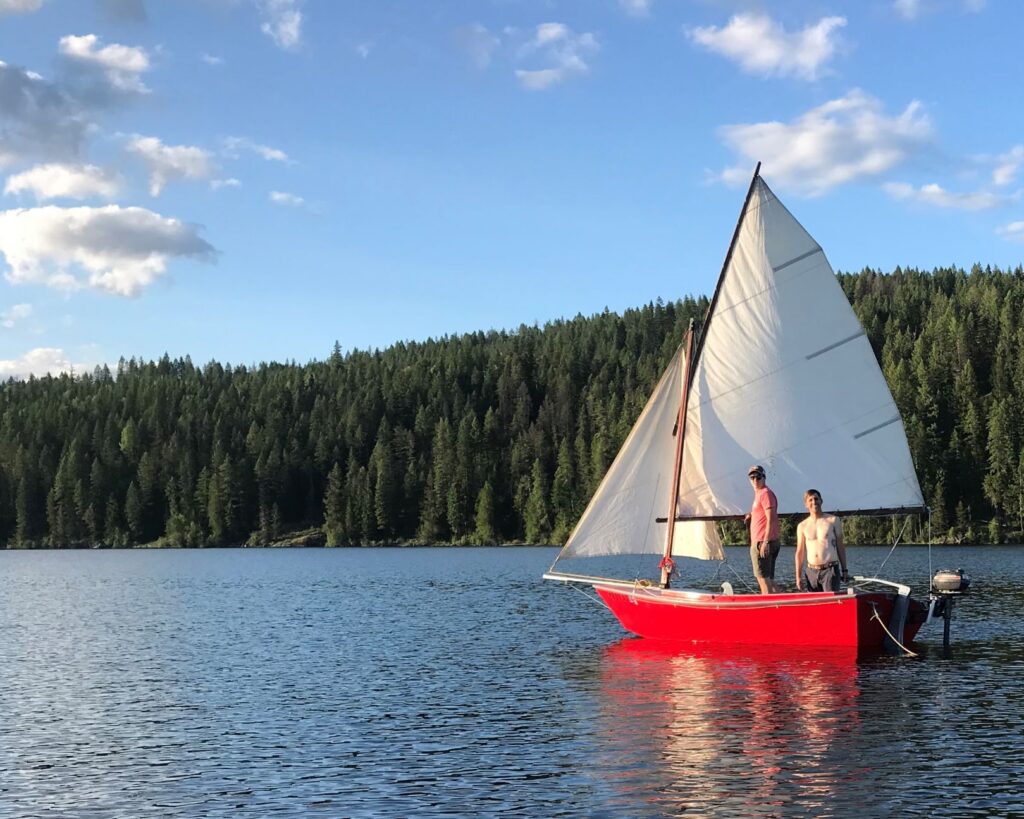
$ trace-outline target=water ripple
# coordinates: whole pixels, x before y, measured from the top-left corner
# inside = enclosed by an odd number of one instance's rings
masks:
[[[940,630],[921,635],[918,660],[852,657],[842,652],[716,651],[666,646],[625,637],[609,613],[563,587],[538,581],[554,554],[546,549],[352,550],[0,553],[0,817],[541,816],[988,816],[1024,813],[1024,743],[1017,725],[1024,670],[1019,612],[1024,601],[1024,551],[1010,548],[943,549],[934,560],[971,569],[978,591],[956,610],[953,651],[942,652]],[[899,550],[886,568],[919,586],[929,570],[925,551]],[[886,551],[857,548],[850,558],[863,566],[884,558]]]

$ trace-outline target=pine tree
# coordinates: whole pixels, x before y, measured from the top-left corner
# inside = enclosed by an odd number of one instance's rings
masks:
[[[345,511],[344,480],[339,463],[335,463],[328,476],[327,488],[324,500],[324,530],[326,538],[326,545],[330,547],[345,545],[349,540],[345,522]]]
[[[533,470],[530,495],[527,502],[524,516],[527,542],[534,544],[550,542],[551,528],[550,514],[548,504],[548,495],[547,482],[541,466],[539,462],[535,462]]]
[[[488,546],[497,544],[497,536],[494,523],[495,512],[493,491],[489,481],[484,483],[477,498],[475,518],[475,526],[472,538],[477,544]]]

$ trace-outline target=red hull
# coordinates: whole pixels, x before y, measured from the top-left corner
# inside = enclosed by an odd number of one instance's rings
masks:
[[[768,595],[729,595],[648,587],[629,589],[594,584],[594,588],[625,628],[630,632],[649,639],[696,643],[852,647],[859,649],[882,649],[885,635],[882,623],[888,627],[896,594],[880,592],[858,592],[854,594],[808,593]],[[924,619],[925,609],[912,599],[903,635],[897,635],[905,645],[915,637]]]

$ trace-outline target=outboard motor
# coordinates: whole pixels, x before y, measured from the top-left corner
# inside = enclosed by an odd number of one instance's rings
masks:
[[[943,632],[943,646],[948,649],[950,640],[950,624],[955,599],[968,591],[972,579],[960,568],[954,570],[950,569],[939,569],[931,580],[928,620],[941,617],[944,621]]]

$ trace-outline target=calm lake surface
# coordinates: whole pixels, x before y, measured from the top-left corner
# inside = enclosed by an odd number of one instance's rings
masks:
[[[992,816],[1024,813],[1024,547],[942,547],[932,551],[934,569],[963,566],[974,576],[972,594],[955,609],[952,652],[943,656],[941,623],[927,626],[914,646],[920,658],[859,660],[816,654],[666,650],[626,636],[610,613],[571,588],[539,580],[557,552],[542,548],[0,552],[0,817],[516,816]],[[924,591],[930,564],[922,547],[900,547],[886,565],[886,574]],[[855,573],[872,574],[889,550],[853,546],[849,561]],[[729,564],[747,576],[745,549],[729,549]],[[782,554],[783,580],[790,565],[792,548]]]

